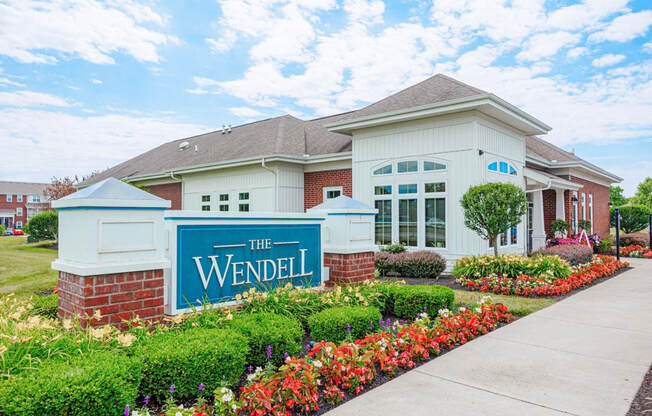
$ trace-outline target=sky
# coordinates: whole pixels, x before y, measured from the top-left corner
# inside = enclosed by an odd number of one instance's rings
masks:
[[[554,127],[545,139],[622,177],[626,197],[634,194],[637,184],[652,172],[652,5],[651,1],[603,0],[566,1],[556,0],[436,0],[432,1],[374,0],[187,0],[183,1],[125,0],[0,0],[0,180],[47,181],[54,176],[82,175],[107,168],[168,141],[247,122],[285,114],[307,119],[359,108],[440,72],[495,94]]]

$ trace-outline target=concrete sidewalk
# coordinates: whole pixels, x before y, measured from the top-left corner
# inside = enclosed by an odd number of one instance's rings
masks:
[[[329,416],[376,415],[402,415],[406,416],[433,415],[493,415],[508,416],[563,415],[610,416],[625,415],[652,361],[652,259],[628,259],[634,268],[610,280],[583,291],[509,325],[479,338],[350,401],[328,413]]]

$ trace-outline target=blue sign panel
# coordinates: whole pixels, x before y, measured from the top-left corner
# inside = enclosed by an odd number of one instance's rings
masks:
[[[253,287],[264,290],[291,282],[294,286],[318,286],[321,282],[321,241],[319,224],[217,225],[178,225],[177,230],[177,272],[176,309],[183,309],[204,302],[216,303],[232,300],[235,295]]]

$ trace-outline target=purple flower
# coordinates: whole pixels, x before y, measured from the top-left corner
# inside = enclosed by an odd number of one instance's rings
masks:
[[[350,324],[347,324],[347,331],[346,329],[347,334],[350,334],[351,332],[351,328]]]
[[[129,416],[130,414],[130,405],[126,405],[124,413],[125,416]]]
[[[205,386],[205,384],[201,383],[200,383],[198,387],[198,391],[203,391]]]
[[[305,349],[307,350],[305,351],[309,351],[311,350],[311,346],[310,344],[306,344]]]
[[[424,306],[423,310],[425,314],[427,311],[427,306]]]
[[[148,406],[147,405],[149,404],[150,396],[145,396],[144,401],[143,399],[144,405]]]
[[[252,365],[249,365],[247,368],[250,373],[253,372],[254,369]]]
[[[370,331],[374,332],[373,331],[373,321],[370,321]]]
[[[173,394],[175,389],[175,385],[174,384],[170,386],[169,390],[170,394]]]
[[[272,347],[273,346],[269,345],[267,347],[267,359],[270,360],[271,360],[272,354]]]
[[[286,351],[286,353],[284,353],[284,360],[287,361],[289,357],[289,355]]]
[[[391,322],[390,318],[387,318],[386,322],[386,326],[389,327],[391,326]]]
[[[382,327],[383,325],[383,321],[382,317],[380,318],[379,319],[379,327]]]

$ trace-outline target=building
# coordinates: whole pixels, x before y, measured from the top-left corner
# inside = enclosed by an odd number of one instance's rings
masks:
[[[278,211],[301,212],[331,198],[344,194],[378,209],[375,232],[376,244],[384,245],[399,241],[413,248],[435,250],[451,261],[465,255],[491,252],[489,244],[464,226],[459,200],[470,186],[487,182],[510,182],[526,190],[530,203],[527,216],[519,226],[507,231],[500,239],[500,251],[520,253],[543,246],[555,219],[567,219],[577,231],[579,218],[591,220],[593,231],[605,237],[609,231],[609,185],[622,179],[537,137],[551,131],[550,126],[496,96],[443,75],[437,75],[359,110],[311,120],[303,120],[287,115],[169,142],[94,176],[88,183],[93,183],[111,176],[146,186],[155,194],[172,201],[172,209],[227,211]]]
[[[18,182],[0,181],[0,224],[5,226],[5,228],[23,228],[29,219],[33,216],[42,211],[50,209],[50,204],[46,197],[44,191],[50,184],[38,183]]]

